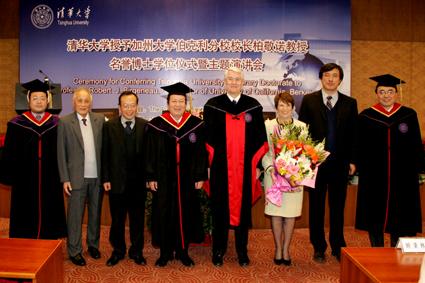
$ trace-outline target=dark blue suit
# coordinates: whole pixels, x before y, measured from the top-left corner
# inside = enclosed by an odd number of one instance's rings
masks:
[[[127,213],[129,216],[129,225],[131,246],[129,250],[129,256],[139,256],[143,254],[144,240],[144,223],[146,192],[143,164],[144,160],[143,151],[145,126],[147,121],[138,117],[135,118],[135,125],[131,134],[126,134],[123,126],[121,122],[121,117],[116,117],[105,123],[103,133],[102,156],[102,183],[111,182],[111,189],[109,192],[110,212],[112,221],[110,231],[109,239],[115,253],[123,257],[126,253],[127,247],[125,241],[125,224]]]
[[[343,233],[344,219],[344,213],[349,165],[351,163],[355,164],[356,151],[357,145],[357,119],[358,113],[356,100],[343,94],[338,92],[338,99],[332,110],[332,116],[324,103],[321,90],[304,96],[300,110],[299,119],[309,125],[309,131],[314,141],[321,141],[325,138],[329,137],[328,133],[330,129],[328,121],[329,117],[333,117],[335,122],[333,126],[333,134],[334,140],[325,142],[325,148],[331,151],[331,155],[328,158],[319,168],[315,189],[309,189],[309,217],[310,239],[315,251],[321,253],[325,251],[327,247],[324,230],[324,220],[326,192],[330,192],[328,196],[330,219],[330,227],[329,240],[333,253],[339,255],[340,253],[340,248],[346,246]]]

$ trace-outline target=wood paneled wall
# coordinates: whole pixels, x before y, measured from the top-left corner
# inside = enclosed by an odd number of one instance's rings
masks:
[[[407,0],[402,3],[397,0],[352,0],[352,48],[351,95],[357,99],[360,111],[375,103],[374,83],[367,78],[376,75],[390,73],[400,77],[407,82],[403,88],[403,104],[414,108],[418,113],[423,136],[425,137],[425,86],[425,0]],[[19,1],[0,0],[0,9],[2,13],[0,20],[0,133],[4,133],[7,121],[15,115],[14,108],[14,86],[19,77]],[[356,201],[356,186],[348,188],[345,218],[345,225],[352,226],[354,222]],[[253,208],[253,219],[255,228],[269,228],[269,220],[263,215],[263,198]],[[9,217],[10,189],[4,186],[0,186],[0,217]],[[297,227],[306,227],[308,223],[308,194],[304,193],[304,201],[303,214],[297,222]],[[108,196],[103,199],[102,224],[110,224]],[[425,201],[422,187],[421,191],[422,207],[424,211]]]
[[[351,0],[352,14],[352,40],[380,41],[393,41],[416,42],[425,42],[425,1],[421,0],[408,0],[404,1],[392,0]]]

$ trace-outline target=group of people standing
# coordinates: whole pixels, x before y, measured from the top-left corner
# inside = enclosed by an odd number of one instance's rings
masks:
[[[384,246],[384,232],[391,233],[391,246],[402,236],[412,236],[421,231],[421,218],[418,175],[425,167],[418,120],[415,111],[397,103],[397,86],[401,81],[388,75],[375,78],[378,103],[358,115],[356,100],[339,92],[338,88],[343,78],[343,69],[336,64],[330,63],[321,67],[319,74],[323,89],[303,97],[298,120],[293,118],[294,98],[286,91],[275,96],[276,118],[264,123],[262,107],[254,98],[243,94],[244,76],[239,68],[225,70],[224,83],[226,93],[212,98],[204,105],[203,120],[186,111],[188,93],[194,91],[181,82],[163,88],[167,93],[167,111],[149,122],[137,116],[138,96],[129,90],[121,93],[118,99],[119,116],[106,121],[103,115],[91,111],[92,97],[88,88],[76,88],[73,98],[74,112],[60,118],[46,112],[48,101],[48,86],[37,80],[23,85],[26,90],[30,110],[11,120],[8,125],[2,159],[1,182],[12,186],[10,224],[10,237],[35,238],[67,238],[67,250],[71,261],[78,266],[86,265],[82,244],[82,223],[86,202],[88,208],[87,251],[92,258],[99,259],[100,218],[103,190],[109,192],[111,223],[109,238],[113,251],[106,264],[113,267],[127,255],[138,265],[147,264],[143,254],[144,238],[145,203],[147,190],[152,191],[152,243],[161,249],[155,265],[161,267],[175,258],[187,267],[195,264],[188,252],[190,244],[204,240],[199,195],[201,189],[208,189],[212,214],[212,264],[222,266],[227,249],[229,229],[234,230],[238,262],[242,267],[250,264],[248,253],[248,230],[252,226],[251,207],[261,196],[260,170],[264,169],[264,190],[274,183],[274,152],[271,135],[276,126],[283,127],[294,124],[308,129],[314,141],[325,141],[325,148],[331,154],[318,170],[315,188],[308,188],[310,240],[314,249],[313,260],[324,263],[327,246],[324,227],[325,203],[327,192],[330,218],[329,242],[333,254],[339,261],[342,247],[346,246],[343,232],[345,203],[348,177],[358,171],[359,175],[356,227],[369,232],[372,246]],[[296,218],[301,215],[304,187],[283,194],[281,207],[265,202],[265,214],[270,216],[275,245],[274,264],[291,265],[290,246]],[[131,246],[125,243],[125,225],[128,214]],[[67,198],[67,217],[65,222],[63,192]]]

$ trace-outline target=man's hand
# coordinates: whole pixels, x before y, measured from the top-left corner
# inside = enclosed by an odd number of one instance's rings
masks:
[[[349,166],[349,175],[354,175],[354,174],[356,171],[356,166],[355,165],[350,163]]]
[[[71,183],[69,182],[64,182],[63,185],[64,193],[65,191],[66,195],[71,196],[72,186],[71,188]]]
[[[195,182],[195,189],[200,190],[198,189],[202,189],[204,182],[205,181],[198,181],[200,182]]]
[[[149,183],[148,181],[149,189],[153,191],[157,191],[158,185],[157,181],[150,181]]]
[[[110,191],[111,189],[111,183],[109,182],[105,182],[103,185],[105,191]]]

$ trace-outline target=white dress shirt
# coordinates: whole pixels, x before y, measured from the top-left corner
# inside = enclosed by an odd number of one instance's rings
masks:
[[[86,121],[86,125],[85,126],[82,120],[83,118],[78,112],[77,115],[83,139],[84,147],[84,178],[98,178],[97,171],[96,152],[95,147],[93,131],[90,119],[90,113],[85,117]]]

